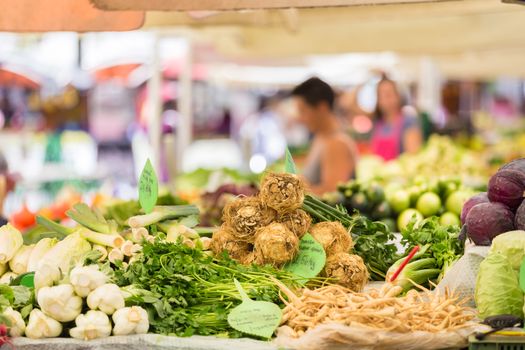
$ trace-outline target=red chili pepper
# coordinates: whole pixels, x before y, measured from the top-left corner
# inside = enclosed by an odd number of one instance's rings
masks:
[[[392,276],[392,277],[390,280],[390,282],[394,282],[406,266],[419,250],[420,248],[419,246],[415,246],[410,252],[406,259],[404,260]]]

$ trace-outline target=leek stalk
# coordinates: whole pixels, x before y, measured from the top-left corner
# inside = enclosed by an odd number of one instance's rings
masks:
[[[185,216],[194,215],[198,215],[199,211],[197,207],[193,205],[179,205],[177,206],[156,206],[151,213],[143,215],[134,216],[128,219],[128,225],[133,228],[145,227],[165,220],[174,219]]]

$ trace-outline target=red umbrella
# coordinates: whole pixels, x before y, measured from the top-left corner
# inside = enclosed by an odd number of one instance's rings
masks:
[[[139,63],[126,63],[124,64],[120,64],[109,66],[103,68],[97,69],[94,73],[95,79],[99,82],[115,79],[121,80],[123,82],[127,83],[130,74],[143,64]]]
[[[35,90],[39,89],[41,84],[34,78],[28,77],[28,76],[6,68],[0,68],[0,86],[17,86]]]

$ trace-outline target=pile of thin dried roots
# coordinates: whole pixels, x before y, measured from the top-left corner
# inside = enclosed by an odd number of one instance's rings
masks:
[[[353,326],[367,327],[380,330],[404,333],[418,331],[423,331],[435,333],[442,331],[451,331],[470,326],[475,316],[475,311],[465,306],[467,300],[460,300],[448,291],[441,293],[421,288],[420,292],[413,290],[409,291],[406,296],[398,297],[394,296],[400,292],[399,287],[386,287],[381,290],[376,290],[366,293],[356,293],[337,285],[332,285],[313,290],[303,288],[301,296],[297,296],[285,286],[279,283],[281,289],[288,299],[282,298],[286,306],[283,311],[282,324],[292,328],[298,338],[307,330],[320,324],[333,322]]]

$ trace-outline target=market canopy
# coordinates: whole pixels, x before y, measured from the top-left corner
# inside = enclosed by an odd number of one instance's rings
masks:
[[[498,0],[467,0],[455,1],[332,8],[319,8],[278,10],[232,11],[200,13],[168,12],[148,12],[144,27],[170,30],[187,26],[194,28],[197,40],[211,42],[221,54],[231,58],[249,60],[283,60],[293,57],[297,58],[313,54],[321,55],[360,52],[394,52],[403,57],[413,58],[430,55],[444,72],[465,77],[472,76],[491,77],[503,74],[525,76],[525,69],[522,64],[513,64],[525,57],[523,22],[525,7],[517,5],[503,3]]]
[[[144,12],[120,11],[112,12],[102,11],[93,7],[88,0],[48,0],[44,1],[24,0],[0,0],[0,31],[21,32],[73,31],[79,32],[98,31],[124,31],[137,29],[141,27],[144,21]]]
[[[133,10],[156,11],[195,11],[228,10],[263,9],[288,8],[340,7],[341,6],[376,5],[402,3],[409,3],[446,1],[448,0],[267,0],[263,1],[257,0],[202,0],[198,1],[192,0],[90,0],[96,7],[105,10]]]

